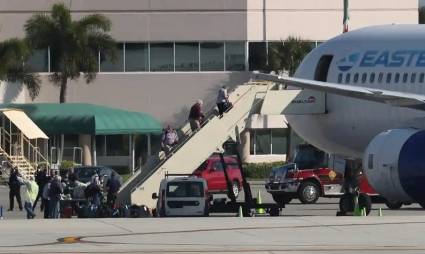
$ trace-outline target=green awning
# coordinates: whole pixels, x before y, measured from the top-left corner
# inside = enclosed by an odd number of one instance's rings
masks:
[[[28,104],[2,104],[0,107],[5,108],[15,108],[23,110],[42,130],[48,134],[83,134],[100,135],[123,134],[135,134],[160,133],[162,129],[161,123],[149,114],[129,111],[97,105],[82,103],[66,103],[62,104],[52,103],[32,103]]]

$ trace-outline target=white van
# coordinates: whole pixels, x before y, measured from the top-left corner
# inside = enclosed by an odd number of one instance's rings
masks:
[[[152,199],[158,199],[156,209],[158,216],[162,217],[173,216],[209,216],[209,198],[207,184],[204,179],[195,177],[185,177],[169,178],[167,177],[160,182],[159,194],[153,192]]]

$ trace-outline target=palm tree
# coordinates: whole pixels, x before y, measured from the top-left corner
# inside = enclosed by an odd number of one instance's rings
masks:
[[[27,60],[31,53],[26,42],[17,38],[13,38],[0,43],[0,80],[8,82],[19,82],[24,84],[27,88],[29,92],[31,99],[34,99],[39,94],[40,86],[40,80],[38,74],[31,73],[28,67],[23,63]]]
[[[34,49],[47,48],[49,47],[52,58],[52,72],[49,76],[49,80],[60,87],[60,103],[66,102],[66,96],[68,81],[79,79],[82,72],[87,83],[91,83],[95,78],[98,71],[98,57],[99,51],[113,60],[115,57],[116,43],[108,33],[111,28],[111,21],[106,17],[99,14],[87,15],[78,20],[72,20],[70,9],[66,7],[63,3],[54,4],[49,16],[47,13],[37,14],[33,15],[25,24],[26,38],[30,46]]]
[[[270,69],[276,72],[280,72],[284,70],[288,71],[290,76],[294,74],[299,65],[304,58],[313,48],[311,43],[296,37],[288,37],[286,40],[279,43],[273,44],[269,46],[269,65]]]

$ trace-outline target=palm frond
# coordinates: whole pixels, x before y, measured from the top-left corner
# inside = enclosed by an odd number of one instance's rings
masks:
[[[79,30],[91,32],[89,31],[98,31],[109,32],[111,29],[111,22],[108,18],[103,15],[97,14],[92,14],[94,15],[89,15],[82,18],[78,21],[76,23],[76,28]]]
[[[33,101],[38,95],[40,90],[40,85],[41,81],[38,74],[32,73],[31,74],[25,66],[21,65],[9,69],[6,76],[5,81],[12,82],[19,82],[24,84],[28,90],[30,96]]]
[[[25,23],[24,27],[26,34],[26,39],[31,47],[38,48],[47,48],[55,37],[58,36],[58,32],[55,26],[54,22],[50,17],[45,14],[35,14]]]
[[[64,3],[58,3],[53,5],[51,13],[51,17],[57,26],[57,27],[66,32],[67,30],[71,28],[72,21],[70,9],[66,7]]]

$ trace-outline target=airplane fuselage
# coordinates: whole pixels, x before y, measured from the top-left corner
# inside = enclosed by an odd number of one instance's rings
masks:
[[[326,82],[359,86],[420,94],[425,94],[425,26],[415,25],[390,25],[366,28],[341,35],[324,43],[310,53],[304,60],[296,72],[295,77],[313,80],[318,78],[318,65],[322,57],[328,57],[332,59],[330,63],[326,77]],[[287,115],[288,121],[295,131],[308,142],[330,153],[337,154],[352,158],[361,158],[368,144],[375,136],[384,131],[397,128],[412,128],[425,129],[425,112],[419,110],[397,107],[386,104],[330,94],[326,94],[326,114],[312,115]]]

